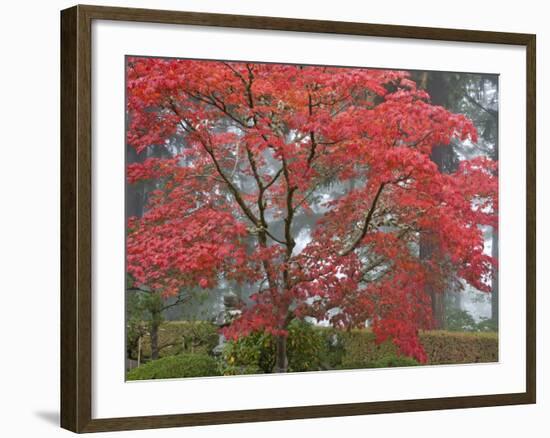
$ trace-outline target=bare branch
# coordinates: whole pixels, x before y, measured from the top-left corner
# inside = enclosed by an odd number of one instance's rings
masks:
[[[272,179],[266,185],[265,183],[264,189],[266,190],[272,185],[273,185],[282,173],[283,169],[282,170],[282,166],[276,173]]]
[[[468,101],[487,113],[494,118],[498,118],[498,112],[492,109],[488,108],[487,108],[475,99],[470,96],[471,95],[465,94],[465,97]]]
[[[347,249],[343,251],[340,255],[344,256],[347,255],[357,248],[365,236],[367,232],[373,215],[375,210],[380,196],[386,184],[387,183],[381,183],[376,193],[370,208],[366,215],[359,235]]]

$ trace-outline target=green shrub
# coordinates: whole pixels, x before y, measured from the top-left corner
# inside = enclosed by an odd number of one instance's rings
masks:
[[[494,362],[498,361],[498,334],[481,332],[473,333],[452,332],[444,331],[428,331],[421,333],[420,339],[429,359],[428,364],[447,364],[470,363],[479,363]]]
[[[498,361],[498,333],[471,333],[442,331],[425,331],[420,333],[420,341],[428,355],[428,364],[434,365],[443,364],[478,363]],[[377,346],[374,341],[375,337],[370,330],[353,330],[341,334],[344,350],[340,366],[345,369],[364,368],[372,367],[376,364],[384,363],[387,358],[407,359],[403,356],[397,355],[396,348],[391,341],[387,341]],[[403,365],[388,365],[392,366],[405,366]]]
[[[448,331],[476,331],[476,327],[477,325],[474,319],[468,311],[454,308],[446,309],[445,320],[445,326]]]
[[[323,368],[322,360],[326,355],[327,346],[325,337],[323,336],[322,329],[316,329],[312,324],[302,321],[294,320],[289,327],[289,335],[287,341],[287,350],[289,365],[289,371],[294,372],[310,371],[319,370]]]
[[[275,365],[276,344],[275,339],[271,334],[263,332],[254,332],[248,336],[227,343],[223,353],[224,366],[222,371],[224,375],[257,373],[271,373]],[[311,371],[323,369],[323,360],[326,356],[327,348],[327,340],[325,335],[321,330],[306,322],[295,320],[289,325],[287,343],[288,369],[291,372]]]
[[[264,332],[255,332],[247,336],[234,341],[228,341],[225,346],[222,355],[222,374],[227,375],[266,373],[271,373],[275,363],[275,345],[273,337],[269,334]]]
[[[412,358],[404,356],[398,356],[393,354],[384,357],[372,362],[367,363],[366,366],[368,368],[382,368],[395,367],[414,366],[419,365],[419,362]]]
[[[330,327],[321,327],[317,329],[323,337],[325,346],[321,360],[323,369],[342,369],[342,360],[345,353],[344,336],[344,332]]]
[[[490,318],[483,318],[476,324],[477,331],[482,332],[498,332],[498,322]]]
[[[498,332],[498,324],[490,318],[482,318],[478,323],[468,311],[454,308],[451,309],[447,309],[446,314],[446,320],[445,322],[446,330],[450,331],[471,332]]]
[[[126,322],[126,347],[127,357],[136,359],[137,354],[139,339],[144,337],[146,334],[148,329],[147,324],[143,319],[143,315],[138,313],[139,305],[138,298],[134,295],[130,295],[127,301],[127,309],[128,316]]]
[[[127,373],[127,380],[143,380],[191,377],[196,377],[215,376],[220,375],[216,360],[205,354],[188,353],[177,355],[164,357],[147,363],[139,367],[133,369]]]
[[[340,368],[346,369],[365,368],[372,364],[389,357],[396,357],[396,349],[391,341],[387,341],[379,345],[375,344],[375,336],[370,330],[362,329],[356,329],[350,331],[341,333],[340,335],[344,350],[341,361]]]
[[[218,343],[218,327],[211,323],[206,321],[170,321],[161,323],[159,330],[159,346],[160,350],[159,354],[161,358],[182,353],[198,353],[211,354],[213,349]],[[141,354],[142,358],[150,358],[151,354],[150,341],[149,335],[142,338],[142,347]],[[133,348],[131,358],[137,358],[137,349]]]

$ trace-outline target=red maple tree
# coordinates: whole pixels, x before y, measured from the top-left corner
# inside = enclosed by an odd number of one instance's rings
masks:
[[[429,97],[404,71],[371,69],[128,57],[127,80],[128,143],[140,153],[151,146],[171,150],[170,158],[150,158],[127,166],[127,181],[155,180],[156,189],[151,193],[145,214],[128,222],[127,270],[137,285],[144,285],[167,297],[185,288],[213,288],[221,280],[256,288],[240,317],[224,330],[231,339],[262,329],[277,336],[276,372],[287,370],[286,345],[287,326],[292,320],[312,317],[343,328],[370,324],[379,343],[390,337],[401,353],[427,361],[417,332],[432,325],[431,304],[425,285],[444,284],[451,278],[461,279],[483,291],[489,291],[493,260],[485,254],[481,225],[497,226],[497,165],[484,157],[462,162],[457,172],[443,175],[429,157],[434,146],[449,144],[452,138],[476,140],[476,129],[468,119],[431,104]],[[296,219],[300,214],[317,218],[304,247],[298,247]],[[420,238],[433,242],[429,258],[419,259]],[[339,190],[326,191],[331,184]]]

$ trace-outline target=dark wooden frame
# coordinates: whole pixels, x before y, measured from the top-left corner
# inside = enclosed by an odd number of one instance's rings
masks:
[[[524,34],[387,25],[264,17],[89,6],[80,5],[61,11],[61,426],[75,432],[89,432],[296,419],[372,414],[536,403],[536,265],[535,234],[536,202],[535,198],[536,164],[535,140],[536,80],[535,70],[536,48],[536,35]],[[526,46],[527,91],[526,95],[527,109],[527,238],[526,253],[527,257],[526,392],[492,395],[454,397],[249,410],[119,418],[92,419],[92,368],[91,225],[91,134],[91,20],[112,20],[306,32],[501,44]]]

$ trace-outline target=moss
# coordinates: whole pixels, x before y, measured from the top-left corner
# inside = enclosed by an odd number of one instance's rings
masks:
[[[173,378],[196,377],[215,376],[220,375],[218,369],[217,362],[211,357],[205,354],[188,353],[179,355],[169,356],[149,362],[128,372],[127,377],[128,380],[139,380],[162,379]]]

